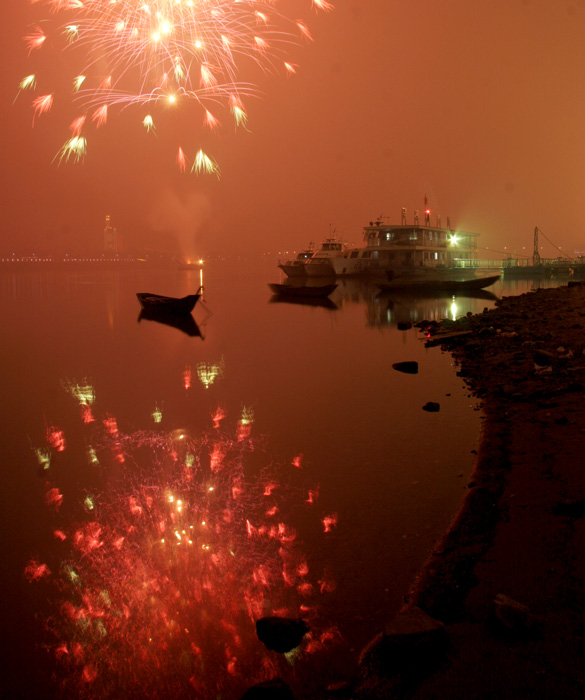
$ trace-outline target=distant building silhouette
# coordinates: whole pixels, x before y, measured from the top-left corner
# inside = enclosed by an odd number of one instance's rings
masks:
[[[106,253],[120,253],[122,249],[121,241],[116,228],[112,227],[110,216],[106,215],[105,219],[104,238],[104,249]]]

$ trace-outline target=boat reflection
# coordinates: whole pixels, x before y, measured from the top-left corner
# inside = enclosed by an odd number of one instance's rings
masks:
[[[475,290],[455,295],[450,293],[418,294],[410,293],[382,292],[367,304],[367,313],[368,325],[407,328],[424,320],[431,321],[440,321],[446,319],[455,320],[469,313],[476,313],[480,310],[477,301],[497,302],[498,296],[484,290]]]
[[[337,304],[327,297],[295,297],[279,294],[275,294],[270,298],[269,303],[279,303],[301,305],[307,306],[320,307],[331,310],[337,310],[340,308]]]
[[[494,293],[481,289],[461,290],[455,293],[445,290],[404,290],[380,291],[378,285],[363,279],[342,279],[339,284],[335,297],[340,308],[352,304],[365,304],[367,325],[374,327],[407,327],[424,320],[456,319],[469,313],[477,313],[483,310],[482,300],[489,306],[499,299]]]
[[[191,337],[200,337],[204,339],[200,328],[191,314],[175,315],[169,315],[162,313],[158,313],[150,311],[141,310],[138,318],[138,322],[145,320],[153,321],[161,324],[170,326],[179,330]]]

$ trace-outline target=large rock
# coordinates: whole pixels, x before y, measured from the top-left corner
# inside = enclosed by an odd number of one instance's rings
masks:
[[[256,621],[256,630],[258,638],[263,642],[268,649],[281,653],[286,653],[299,646],[304,636],[309,630],[307,623],[301,619],[292,619],[274,616],[261,618]]]
[[[526,605],[504,594],[497,594],[494,600],[494,615],[496,620],[506,629],[516,632],[526,632],[535,629],[538,625],[538,619],[530,610]]]
[[[241,698],[241,700],[294,700],[294,696],[289,686],[280,679],[277,678],[272,680],[263,682],[250,687]]]
[[[442,622],[431,617],[418,607],[411,607],[399,613],[386,628],[365,647],[360,656],[359,663],[360,670],[364,676],[388,676],[396,674],[403,675],[415,672],[421,676],[438,659],[442,657],[448,646],[448,635]]]
[[[547,367],[551,365],[553,361],[554,357],[552,353],[542,349],[537,349],[534,354],[533,360],[536,366],[543,367]]]

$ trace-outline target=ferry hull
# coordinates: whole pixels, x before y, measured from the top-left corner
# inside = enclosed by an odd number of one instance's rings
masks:
[[[304,262],[298,263],[282,264],[278,266],[288,277],[303,278],[307,276],[306,269],[306,263]]]

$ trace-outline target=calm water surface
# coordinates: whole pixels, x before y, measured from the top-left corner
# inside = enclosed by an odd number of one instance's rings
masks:
[[[339,679],[363,646],[397,610],[412,579],[452,517],[466,489],[480,427],[480,413],[456,374],[450,355],[425,347],[418,329],[398,330],[397,323],[458,316],[494,305],[492,299],[425,299],[379,296],[375,287],[346,281],[333,293],[331,307],[273,302],[267,283],[279,279],[274,260],[268,263],[210,263],[205,270],[205,296],[194,312],[200,338],[139,317],[138,290],[181,296],[199,287],[199,271],[35,272],[0,274],[0,311],[3,326],[1,419],[4,487],[1,492],[3,625],[5,629],[4,697],[55,698],[59,688],[74,697],[134,697],[164,697],[171,688],[176,696],[238,698],[249,683],[277,673],[308,697],[311,677],[328,671],[332,680]],[[279,613],[309,619],[313,632],[308,654],[289,662],[265,649],[256,638],[252,618]],[[417,360],[420,373],[408,376],[392,369],[393,362]],[[496,294],[524,292],[525,282],[512,289],[495,288]],[[422,411],[428,400],[440,403],[440,413]]]

